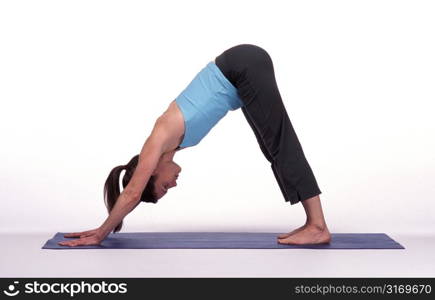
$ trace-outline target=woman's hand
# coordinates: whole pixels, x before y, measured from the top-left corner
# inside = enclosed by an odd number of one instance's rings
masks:
[[[70,246],[75,247],[73,246],[92,245],[99,245],[102,240],[104,240],[105,236],[102,233],[99,228],[91,230],[82,232],[73,233],[69,233],[64,235],[65,238],[72,238],[77,237],[78,239],[63,241],[59,242],[58,244],[62,246]]]

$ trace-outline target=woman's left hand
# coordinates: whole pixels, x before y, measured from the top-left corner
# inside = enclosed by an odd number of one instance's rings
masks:
[[[65,234],[64,237],[78,237],[78,239],[63,241],[59,242],[58,244],[62,246],[70,246],[75,247],[73,246],[94,245],[99,245],[104,238],[105,238],[102,234],[99,229],[95,229],[91,230],[82,232],[72,233]]]

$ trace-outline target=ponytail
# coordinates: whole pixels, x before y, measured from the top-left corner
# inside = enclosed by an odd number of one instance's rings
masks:
[[[126,170],[122,180],[123,189],[127,186],[136,168],[139,159],[139,155],[135,155],[126,165],[121,165],[116,167],[112,169],[107,178],[104,185],[104,201],[109,215],[115,205],[115,204],[121,193],[119,183],[120,175],[123,170]],[[141,196],[141,201],[146,202],[157,203],[156,198],[152,190],[154,185],[155,177],[151,176]],[[122,219],[121,221],[113,230],[114,233],[118,232],[121,230],[123,223]]]

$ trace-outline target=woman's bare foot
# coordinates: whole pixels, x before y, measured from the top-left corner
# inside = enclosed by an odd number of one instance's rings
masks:
[[[307,227],[307,224],[304,224],[304,225],[288,233],[278,235],[277,239],[284,239],[304,229]]]
[[[304,224],[305,228],[297,232],[292,234],[285,238],[278,238],[278,243],[285,244],[301,245],[306,244],[321,244],[330,243],[331,239],[331,236],[327,227],[325,226],[305,225]]]

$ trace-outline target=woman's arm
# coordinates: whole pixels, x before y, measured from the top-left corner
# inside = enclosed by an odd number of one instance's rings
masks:
[[[138,164],[128,184],[118,198],[110,214],[103,224],[100,227],[100,232],[103,237],[106,237],[124,218],[128,214],[138,205],[141,195],[147,184],[149,179],[157,165],[162,154],[162,144],[161,135],[157,130],[153,130],[152,134],[146,141],[139,156]]]
[[[163,117],[158,118],[150,135],[145,142],[140,153],[138,163],[132,176],[128,184],[122,192],[116,202],[110,214],[103,224],[100,227],[101,234],[105,237],[122,221],[124,217],[136,207],[140,200],[141,195],[158,163],[162,154],[166,151],[167,140],[168,134],[166,128],[166,122]]]
[[[125,216],[133,210],[139,203],[141,195],[147,184],[162,155],[167,149],[167,139],[170,135],[167,134],[165,127],[166,122],[159,118],[156,122],[150,135],[145,142],[140,153],[138,164],[128,184],[119,196],[115,204],[108,217],[99,228],[93,230],[65,235],[65,237],[79,237],[79,239],[59,242],[59,244],[67,246],[90,245],[97,245],[123,220]]]

